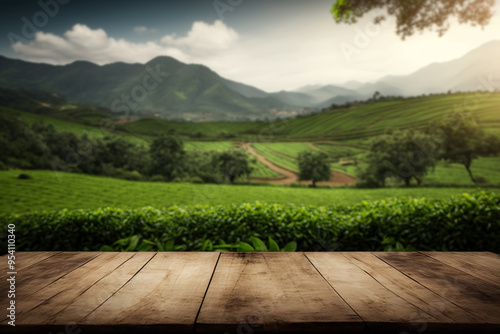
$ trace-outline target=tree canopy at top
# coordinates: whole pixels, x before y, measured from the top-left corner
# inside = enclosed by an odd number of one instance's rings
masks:
[[[494,0],[441,0],[437,1],[433,0],[338,0],[333,5],[331,11],[337,23],[355,23],[357,19],[374,10],[386,8],[388,15],[396,17],[396,34],[400,36],[403,40],[407,37],[413,35],[416,30],[421,31],[427,29],[431,30],[435,28],[440,37],[449,29],[449,17],[457,17],[459,23],[468,23],[474,26],[478,25],[482,27],[488,24],[492,14],[492,8],[495,2]],[[387,18],[385,15],[379,15],[374,18],[374,23],[378,24]]]

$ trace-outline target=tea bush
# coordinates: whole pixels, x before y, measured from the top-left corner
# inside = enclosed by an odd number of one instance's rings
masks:
[[[473,195],[465,194],[444,200],[408,199],[404,198],[365,202],[350,206],[302,206],[257,203],[221,206],[173,206],[161,209],[149,208],[127,210],[108,208],[96,210],[70,210],[6,215],[0,216],[0,227],[6,232],[8,224],[15,224],[17,251],[64,250],[69,251],[100,250],[103,246],[115,244],[119,240],[134,237],[139,240],[156,241],[163,245],[171,245],[170,250],[201,251],[215,249],[206,245],[234,245],[257,238],[264,240],[271,238],[280,245],[296,242],[298,251],[321,251],[342,250],[347,251],[416,250],[483,251],[500,252],[500,195],[487,192],[480,192]],[[157,247],[148,247],[154,250],[161,249]],[[7,241],[3,236],[2,243]],[[6,245],[0,249],[7,249]]]

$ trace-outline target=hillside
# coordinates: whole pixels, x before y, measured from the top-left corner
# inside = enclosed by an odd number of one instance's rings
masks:
[[[118,128],[124,131],[145,134],[158,134],[170,131],[180,135],[192,137],[205,137],[213,139],[220,137],[222,133],[229,134],[235,137],[256,141],[283,140],[355,140],[364,139],[398,129],[419,128],[440,120],[457,105],[461,105],[476,98],[476,94],[470,93],[463,94],[446,94],[375,102],[355,105],[337,109],[330,109],[313,115],[273,122],[205,122],[201,123],[179,122],[172,122],[155,119],[144,119],[119,125]],[[480,123],[490,132],[500,134],[500,115],[498,111],[500,104],[500,92],[491,95],[487,94],[478,95],[478,103],[477,108],[474,112]]]
[[[500,135],[500,115],[498,111],[500,104],[500,93],[481,93],[446,94],[406,98],[390,99],[364,103],[326,110],[312,115],[266,122],[230,122],[226,121],[210,122],[183,122],[163,120],[158,118],[148,117],[123,122],[108,110],[82,105],[74,105],[48,94],[20,92],[14,93],[0,89],[0,106],[11,107],[8,112],[4,107],[2,113],[12,114],[14,110],[18,110],[17,114],[32,121],[41,120],[46,117],[45,122],[53,124],[62,120],[80,126],[99,128],[101,122],[106,119],[111,119],[114,123],[114,134],[144,138],[150,141],[151,136],[167,133],[179,135],[186,139],[203,140],[220,140],[277,141],[316,141],[326,140],[363,142],[374,136],[398,129],[419,128],[444,119],[445,115],[456,107],[477,100],[477,107],[473,112],[479,122],[488,132]]]
[[[426,94],[446,93],[450,90],[454,92],[468,92],[480,90],[489,90],[500,89],[496,80],[500,75],[500,65],[497,60],[500,56],[500,40],[493,40],[474,49],[462,56],[452,60],[443,62],[430,64],[412,73],[404,75],[389,75],[373,82],[362,83],[352,80],[341,85],[310,85],[299,88],[295,91],[318,97],[316,106],[325,107],[335,104],[342,104],[346,102],[365,99],[372,96],[376,91],[385,96],[412,96]]]
[[[285,104],[278,99],[255,88],[224,79],[205,66],[184,64],[170,57],[158,57],[145,64],[133,64],[117,63],[101,66],[88,62],[79,61],[63,66],[30,63],[23,61],[10,59],[0,56],[0,87],[17,89],[34,90],[62,96],[73,102],[91,104],[114,110],[118,115],[143,114],[156,114],[167,119],[178,119],[202,121],[213,120],[252,120],[273,117],[273,111],[280,111]],[[297,112],[300,108],[289,106]],[[124,96],[131,97],[128,102]]]
[[[434,199],[446,198],[453,194],[471,193],[475,190],[470,188],[434,188],[431,192],[429,188],[365,189],[361,195],[359,189],[320,189],[265,186],[225,185],[128,181],[124,180],[80,174],[65,173],[61,182],[53,171],[32,171],[12,170],[8,171],[0,171],[0,182],[3,190],[0,194],[0,215],[30,211],[73,209],[94,209],[106,207],[126,208],[161,207],[172,205],[192,205],[199,204],[210,205],[250,203],[255,201],[283,204],[294,203],[304,205],[347,205],[357,203],[363,200],[374,200],[400,196]],[[16,177],[21,173],[29,174],[33,179],[21,180]],[[500,190],[491,189],[491,191],[500,192]]]
[[[156,116],[169,120],[200,121],[250,121],[302,115],[322,108],[370,98],[377,91],[383,96],[409,96],[461,91],[492,90],[497,89],[494,79],[500,75],[500,66],[496,60],[500,57],[500,41],[491,41],[452,61],[431,64],[409,75],[388,76],[374,82],[364,83],[352,81],[342,85],[308,85],[293,91],[265,92],[255,87],[224,78],[205,66],[193,64],[186,64],[166,56],[157,57],[144,64],[114,63],[100,66],[86,61],[78,61],[62,66],[33,63],[11,59],[0,56],[0,88],[19,89],[42,92],[63,97],[73,103],[90,104],[113,110],[116,116],[143,115]]]

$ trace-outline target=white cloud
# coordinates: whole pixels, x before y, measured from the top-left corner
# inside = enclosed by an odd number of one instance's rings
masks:
[[[232,29],[228,27],[221,21],[217,20],[212,26],[202,21],[193,23],[192,28],[188,33],[187,36],[178,38],[174,35],[168,35],[162,38],[161,43],[168,45],[173,45],[181,49],[190,54],[203,55],[212,54],[220,50],[225,50],[238,41],[239,37],[237,33]]]
[[[134,27],[133,31],[136,33],[142,34],[147,33],[153,33],[157,32],[157,29],[150,28],[152,29],[145,27],[147,26],[138,26]]]
[[[331,0],[318,0],[322,5],[304,6],[300,15],[281,15],[277,20],[274,13],[259,13],[250,26],[243,20],[238,26],[238,32],[219,20],[212,23],[194,22],[188,32],[177,35],[169,34],[155,41],[148,41],[147,27],[136,27],[145,41],[140,43],[110,37],[103,29],[92,29],[80,23],[61,36],[40,32],[27,44],[16,43],[13,48],[23,60],[56,64],[65,64],[78,60],[85,60],[100,64],[122,61],[129,63],[144,63],[160,55],[167,55],[187,63],[199,63],[209,67],[224,77],[270,91],[289,90],[309,84],[336,84],[352,80],[363,81],[374,81],[384,76],[410,73],[432,62],[450,60],[461,56],[470,50],[498,37],[500,26],[500,3],[495,6],[496,13],[485,30],[453,22],[450,29],[441,39],[435,32],[418,33],[403,41],[395,34],[396,26],[394,19],[389,19],[386,26],[381,28],[378,34],[370,33],[369,44],[358,48],[359,52],[348,61],[340,48],[343,42],[355,46],[359,30],[365,31],[371,19],[367,16],[354,25],[336,25],[329,11]],[[244,17],[245,12],[238,10],[231,15]]]
[[[220,21],[216,21],[212,24],[201,22],[195,22],[186,36],[178,37],[174,35],[165,36],[160,42],[152,41],[141,43],[133,43],[123,39],[116,39],[111,37],[102,29],[92,29],[82,24],[76,24],[61,37],[51,33],[37,32],[34,39],[26,44],[19,42],[12,46],[21,59],[36,62],[43,62],[53,64],[66,64],[78,60],[85,60],[99,64],[105,64],[120,61],[130,63],[143,63],[161,55],[168,55],[185,62],[199,62],[201,57],[217,55],[231,47],[238,39],[238,34],[233,30]],[[148,31],[146,27],[137,27],[133,30],[141,32]]]

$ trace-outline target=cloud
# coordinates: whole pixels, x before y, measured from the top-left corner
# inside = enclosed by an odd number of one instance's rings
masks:
[[[178,38],[174,35],[168,35],[162,38],[161,43],[168,45],[173,45],[188,53],[197,55],[210,53],[211,54],[220,50],[225,50],[238,41],[239,37],[237,33],[232,29],[228,27],[221,21],[217,20],[212,26],[204,22],[197,22],[193,23],[192,28],[185,37]]]
[[[204,22],[194,22],[191,29],[185,36],[166,35],[159,41],[149,41],[142,43],[133,43],[123,39],[116,39],[107,35],[103,29],[92,29],[82,24],[75,24],[72,29],[59,36],[41,31],[37,32],[33,40],[26,44],[19,42],[11,46],[21,59],[36,62],[43,62],[53,64],[67,64],[77,60],[84,60],[96,63],[100,65],[120,61],[130,63],[144,63],[160,55],[168,55],[185,62],[199,62],[205,57],[212,57],[228,49],[238,41],[238,34],[233,30],[220,21],[215,21],[212,25]],[[135,27],[133,31],[142,32],[152,31],[146,27]]]
[[[135,27],[134,27],[133,31],[136,33],[142,34],[147,33],[153,33],[157,32],[157,29],[150,29],[145,26],[137,26]]]

